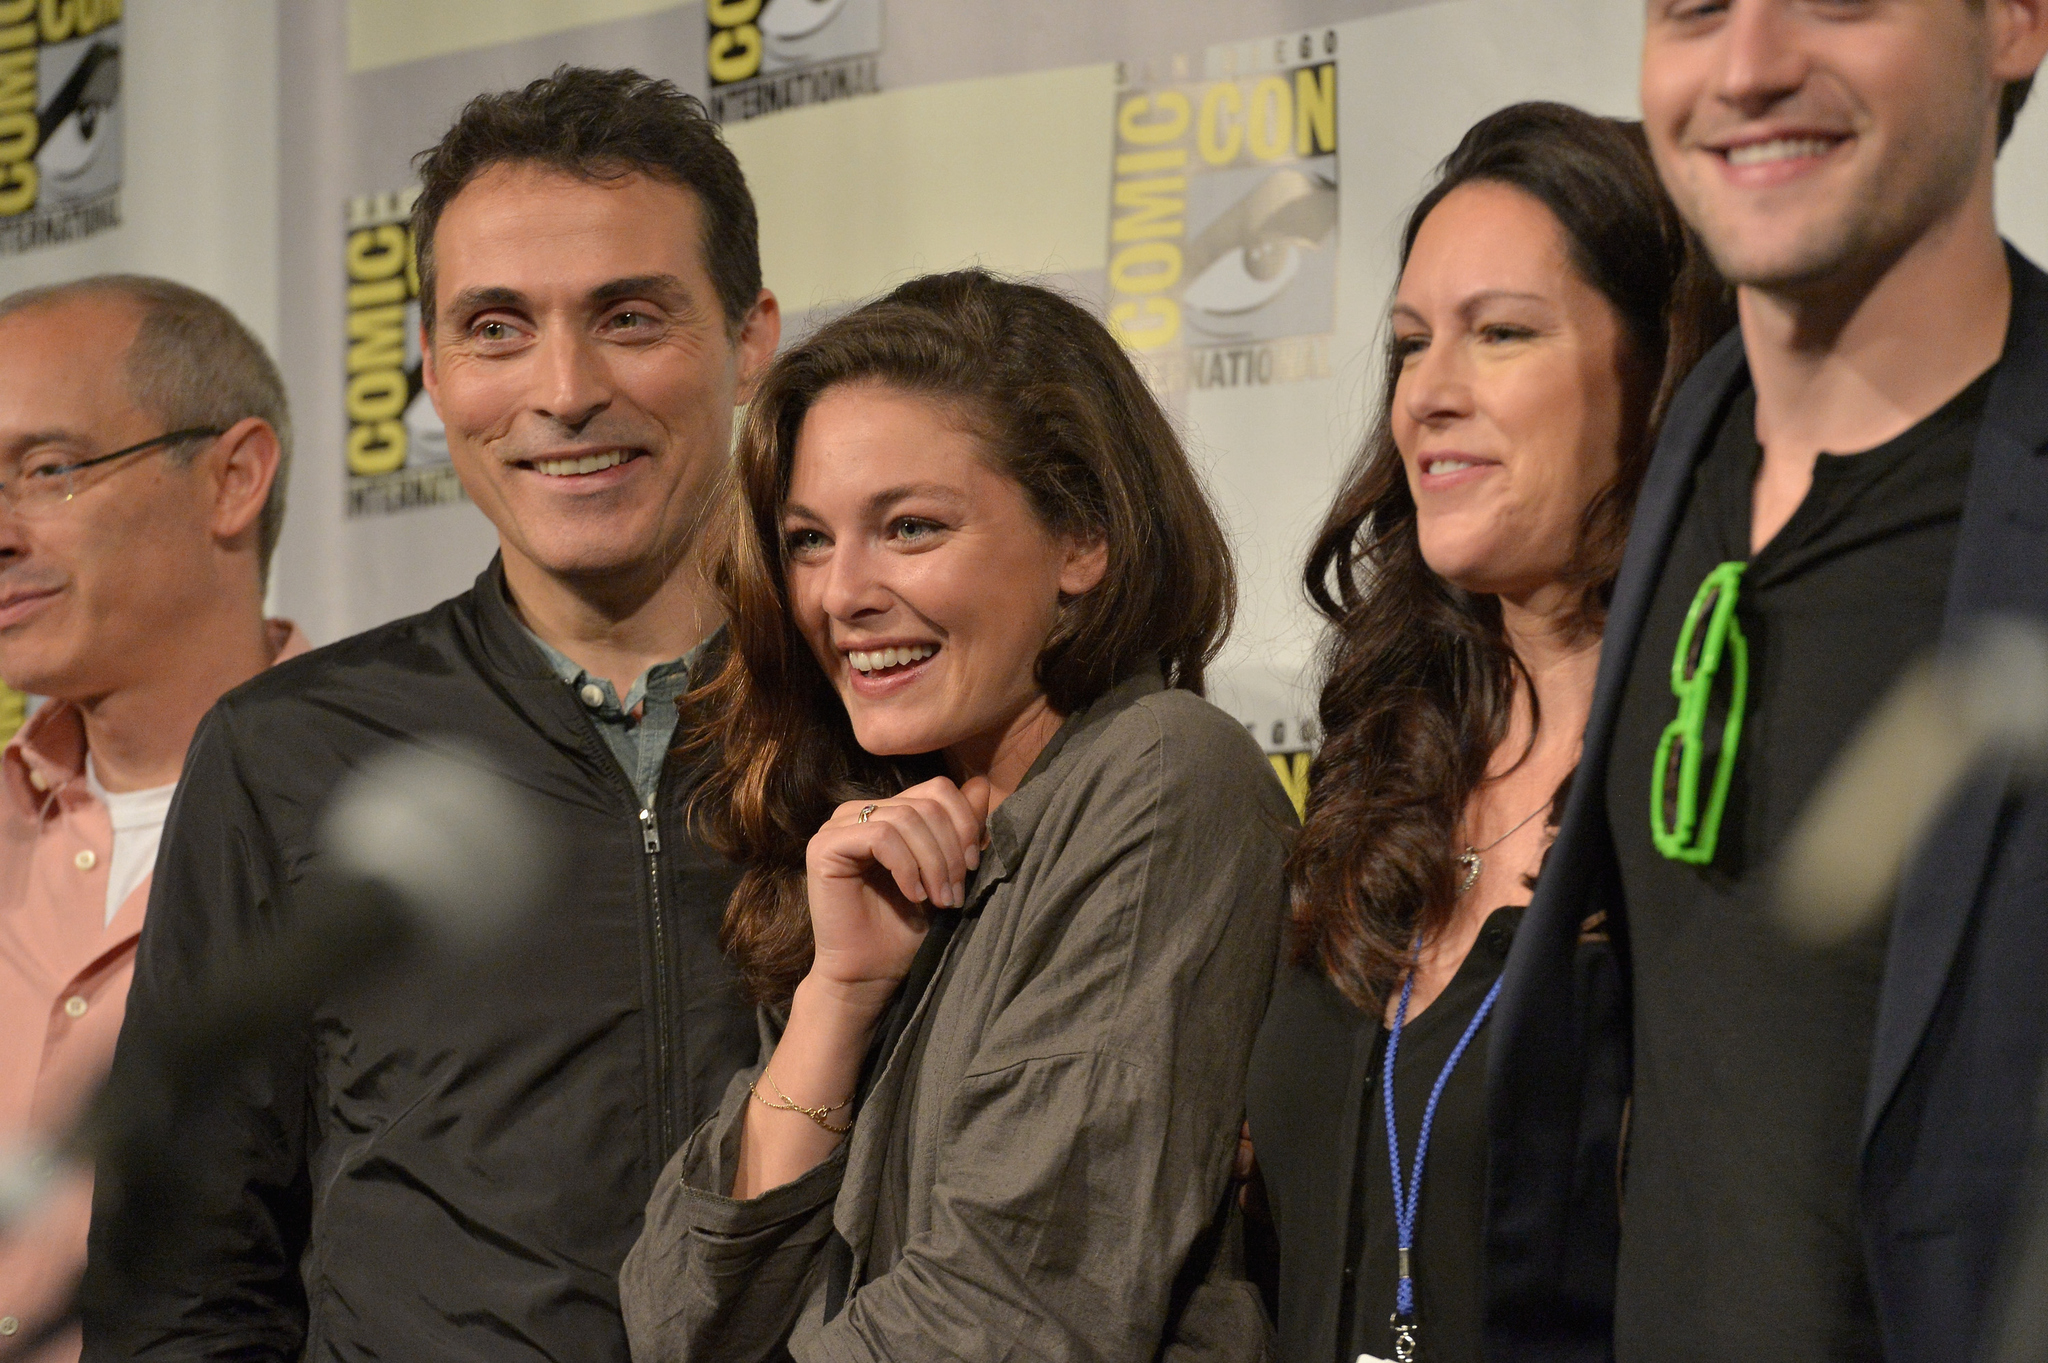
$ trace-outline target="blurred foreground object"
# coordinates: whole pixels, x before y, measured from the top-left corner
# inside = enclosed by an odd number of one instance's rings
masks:
[[[102,1211],[118,1208],[120,1256],[140,1262],[181,1229],[181,1133],[194,1099],[215,1089],[282,1031],[305,1018],[320,996],[370,980],[422,947],[462,956],[485,951],[531,908],[554,868],[554,842],[527,798],[474,752],[443,744],[395,748],[371,759],[341,787],[323,820],[328,861],[299,886],[276,934],[225,962],[170,1023],[142,1036],[57,1152],[28,1152],[0,1163],[0,1235],[33,1213],[62,1161],[98,1170]],[[0,1358],[33,1348],[33,1341],[0,1340]]]
[[[1966,647],[1927,657],[1914,664],[1845,750],[1808,804],[1787,843],[1779,880],[1782,921],[1792,935],[1817,947],[1841,942],[1887,909],[1901,873],[1936,818],[1972,770],[1987,759],[2013,761],[2013,784],[2028,784],[2048,770],[2048,632],[2030,622],[2003,617],[1986,623]]]
[[[1925,658],[1912,666],[1831,770],[1793,831],[1780,873],[1780,907],[1784,925],[1794,936],[1818,946],[1841,942],[1890,909],[1893,888],[1942,811],[1972,772],[1988,761],[2007,764],[2009,792],[2048,778],[2048,629],[2008,617],[1987,623],[1965,647]],[[1984,1356],[1993,1363],[2048,1363],[2048,1139],[2048,1109],[2037,1112],[2029,1175],[2005,1255],[2002,1301]]]

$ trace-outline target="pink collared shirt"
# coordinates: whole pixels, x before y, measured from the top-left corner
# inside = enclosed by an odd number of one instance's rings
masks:
[[[109,811],[88,789],[84,727],[79,711],[66,702],[49,702],[30,719],[0,755],[0,1157],[26,1143],[50,1142],[79,1112],[109,1068],[122,1019],[150,885],[146,876],[109,921],[106,913],[113,833]],[[25,1336],[61,1307],[84,1264],[91,1181],[81,1177],[63,1181],[30,1223],[0,1237],[0,1354],[17,1334]],[[290,621],[268,621],[276,661],[307,652],[310,643]],[[35,1356],[36,1363],[75,1363],[80,1344],[75,1330]]]

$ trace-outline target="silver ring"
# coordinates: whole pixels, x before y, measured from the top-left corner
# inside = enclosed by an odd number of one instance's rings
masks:
[[[858,816],[858,822],[863,824],[869,821],[872,814],[876,812],[879,806],[875,804],[867,804],[860,812]]]

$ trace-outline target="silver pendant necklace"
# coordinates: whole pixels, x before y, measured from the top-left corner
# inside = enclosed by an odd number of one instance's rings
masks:
[[[1465,869],[1465,876],[1457,895],[1462,896],[1470,891],[1479,879],[1483,866],[1483,855],[1492,850],[1517,832],[1551,805],[1547,800],[1507,831],[1481,849],[1470,845],[1457,857],[1458,864]]]

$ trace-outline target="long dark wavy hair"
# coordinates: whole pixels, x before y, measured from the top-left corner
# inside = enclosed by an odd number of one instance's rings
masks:
[[[1329,624],[1319,715],[1324,740],[1312,768],[1304,827],[1289,862],[1295,957],[1325,972],[1352,1003],[1377,1012],[1421,941],[1432,940],[1450,921],[1457,897],[1456,830],[1510,724],[1515,693],[1529,679],[1504,634],[1498,599],[1464,592],[1430,571],[1419,546],[1416,510],[1392,429],[1391,410],[1400,364],[1390,343],[1384,365],[1381,411],[1314,541],[1305,572],[1308,595]],[[1632,355],[1629,410],[1638,422],[1619,452],[1618,474],[1585,510],[1568,578],[1579,587],[1578,625],[1593,634],[1602,624],[1636,496],[1669,400],[1685,373],[1733,322],[1731,297],[1657,179],[1640,125],[1541,102],[1513,105],[1486,117],[1467,133],[1407,220],[1399,255],[1404,268],[1425,218],[1451,191],[1471,182],[1504,183],[1540,201],[1561,225],[1574,269],[1614,307]]]
[[[798,629],[789,601],[782,524],[798,433],[811,406],[832,387],[863,381],[938,400],[977,438],[990,465],[1016,482],[1047,529],[1107,546],[1107,570],[1096,588],[1063,601],[1034,670],[1053,710],[1069,715],[1143,669],[1157,667],[1168,685],[1198,693],[1235,608],[1234,568],[1226,537],[1172,426],[1121,346],[1085,308],[1052,290],[973,269],[917,279],[827,325],[776,358],[749,407],[712,537],[717,556],[712,576],[728,618],[733,648],[719,675],[688,699],[697,724],[684,746],[709,751],[712,768],[694,798],[693,815],[714,843],[745,868],[725,914],[722,938],[758,999],[786,999],[809,968],[813,949],[805,886],[805,847],[836,806],[852,799],[893,794],[943,771],[938,755],[883,758],[860,748],[840,700]]]

